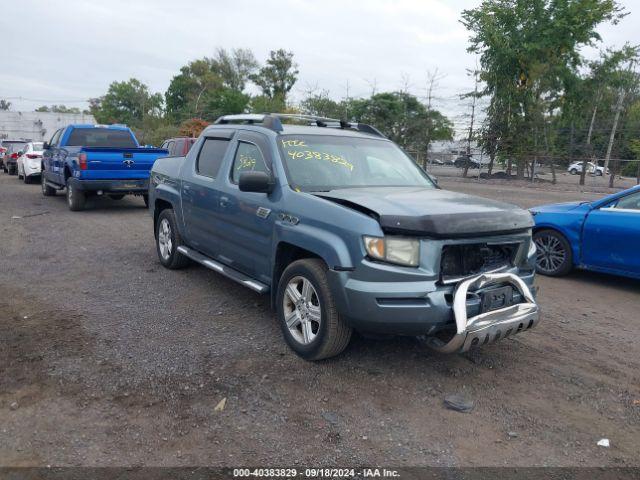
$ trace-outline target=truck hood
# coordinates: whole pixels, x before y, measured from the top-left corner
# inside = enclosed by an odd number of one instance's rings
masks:
[[[529,229],[534,224],[530,213],[516,206],[479,197],[438,189],[415,187],[368,187],[336,190],[314,193],[319,197],[368,214],[376,218],[385,232],[438,237],[465,237],[482,235],[507,233]]]

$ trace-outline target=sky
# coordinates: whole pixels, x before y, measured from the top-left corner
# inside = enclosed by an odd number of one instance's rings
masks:
[[[151,91],[164,93],[174,75],[189,61],[214,54],[216,48],[250,48],[261,63],[265,61],[270,50],[281,48],[292,51],[299,66],[299,79],[292,92],[292,100],[301,99],[310,90],[327,90],[333,98],[369,96],[372,92],[406,89],[420,97],[425,97],[428,72],[438,71],[441,78],[435,91],[435,106],[455,121],[459,135],[468,123],[469,100],[460,100],[459,94],[473,90],[473,80],[466,71],[475,68],[477,58],[467,52],[468,33],[459,22],[462,10],[477,7],[481,0],[368,0],[364,1],[326,0],[111,0],[107,2],[80,0],[2,0],[3,33],[0,50],[0,97],[12,101],[12,111],[30,111],[43,104],[61,104],[86,108],[86,99],[103,95],[112,81],[121,81],[134,77],[149,85]],[[620,46],[627,42],[640,45],[640,33],[637,27],[640,14],[640,0],[618,0],[630,13],[618,26],[604,25],[599,28],[603,46]],[[584,54],[594,57],[598,51],[589,48]]]

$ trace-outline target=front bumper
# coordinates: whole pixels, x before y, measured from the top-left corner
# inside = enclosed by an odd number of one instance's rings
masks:
[[[73,186],[79,190],[88,191],[102,191],[106,193],[137,194],[147,194],[148,191],[149,179],[117,180],[84,180],[71,177],[69,181],[73,182]]]
[[[366,332],[401,335],[426,336],[428,344],[435,349],[444,352],[464,351],[475,345],[481,345],[531,328],[538,323],[538,308],[535,302],[533,285],[534,273],[514,270],[506,272],[484,274],[461,280],[457,285],[444,285],[437,281],[389,281],[381,282],[367,281],[351,278],[351,272],[330,272],[330,284],[339,311],[353,328]],[[511,306],[483,313],[480,293],[489,289],[507,285],[513,286],[513,300]],[[448,340],[441,340],[443,336]]]

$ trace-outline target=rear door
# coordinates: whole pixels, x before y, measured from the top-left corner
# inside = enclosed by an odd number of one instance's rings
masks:
[[[240,192],[238,185],[239,178],[242,172],[251,171],[261,171],[273,175],[272,160],[268,139],[265,135],[255,132],[245,131],[238,133],[233,153],[233,161],[225,173],[220,198],[220,215],[221,221],[218,226],[220,241],[221,260],[233,267],[268,284],[271,284],[270,269],[272,246],[276,207],[272,195],[254,192]]]
[[[46,180],[59,184],[63,183],[60,179],[60,166],[59,143],[63,129],[58,129],[54,133],[49,142],[49,149],[45,150],[43,154],[43,163],[45,167],[45,176]]]
[[[211,257],[216,257],[220,252],[219,247],[220,237],[218,225],[219,221],[220,175],[221,167],[226,157],[234,132],[233,130],[217,130],[197,143],[196,151],[191,152],[182,171],[182,189],[181,194],[184,223],[187,243],[194,248]]]
[[[632,274],[640,275],[640,191],[636,191],[603,207],[593,210],[586,219],[583,232],[583,263],[588,266]]]

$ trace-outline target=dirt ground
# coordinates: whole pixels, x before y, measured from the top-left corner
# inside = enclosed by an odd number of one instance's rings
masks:
[[[0,466],[84,465],[97,466],[184,465],[241,466],[350,466],[365,465],[422,466],[640,466],[640,282],[578,271],[563,279],[537,278],[543,320],[535,330],[463,355],[448,356],[431,353],[410,337],[374,340],[357,337],[342,356],[316,364],[301,360],[286,348],[267,299],[197,265],[179,272],[162,269],[155,254],[151,220],[140,199],[100,200],[80,214],[68,211],[63,196],[44,198],[38,185],[26,185],[2,173],[0,185]],[[505,185],[491,185],[442,179],[443,187],[530,206],[543,203],[597,198],[598,194]],[[444,396],[460,392],[476,402],[472,413],[459,413],[443,407]],[[602,437],[611,440],[610,449],[595,445]],[[219,412],[214,409],[225,398],[227,406]]]

